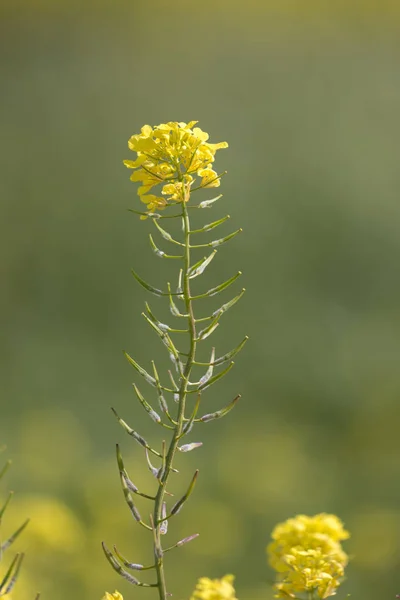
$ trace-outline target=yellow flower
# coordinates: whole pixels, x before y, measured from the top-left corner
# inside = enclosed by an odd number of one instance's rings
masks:
[[[298,593],[311,591],[316,589],[320,598],[325,598],[336,593],[336,589],[340,584],[340,579],[344,574],[344,566],[331,557],[324,554],[319,550],[301,550],[293,548],[289,554],[284,557],[290,569],[282,582],[278,582],[276,585],[277,590],[285,595],[294,596]]]
[[[163,185],[162,194],[168,196],[163,202],[152,208],[148,207],[149,211],[177,202],[187,202],[190,197],[190,189],[196,175],[203,178],[199,187],[217,187],[221,184],[218,175],[211,167],[217,150],[228,147],[226,141],[215,144],[208,143],[209,134],[194,126],[198,121],[192,121],[187,124],[183,122],[170,122],[153,127],[146,125],[141,129],[141,133],[132,136],[128,143],[129,148],[138,154],[136,160],[125,160],[124,163],[127,168],[135,170],[130,179],[135,182],[141,182],[138,192],[139,196],[145,196],[154,186]]]
[[[211,168],[211,164],[208,167],[203,169],[199,169],[197,173],[201,178],[202,176],[201,186],[206,188],[213,187],[220,187],[220,179],[215,171]]]
[[[163,209],[165,208],[166,204],[167,204],[165,199],[151,194],[149,194],[141,196],[141,201],[146,204],[149,211],[149,212],[153,212],[158,209],[162,210]]]
[[[273,542],[267,548],[271,566],[278,571],[286,571],[286,564],[282,557],[290,552],[291,548],[299,546],[308,549],[314,549],[319,548],[327,554],[335,554],[338,560],[344,564],[347,564],[347,556],[341,548],[340,541],[347,539],[350,535],[344,528],[342,522],[334,515],[322,513],[311,517],[304,515],[299,515],[295,517],[277,525],[272,533]]]
[[[182,202],[183,201],[188,202],[190,195],[190,188],[194,180],[192,176],[188,174],[184,174],[183,181],[178,181],[175,183],[169,183],[163,186],[162,190],[162,194],[170,196],[168,201]]]
[[[233,585],[234,577],[233,575],[226,575],[220,579],[211,579],[204,577],[199,579],[197,583],[196,588],[190,600],[237,600],[235,590]]]
[[[278,597],[293,597],[298,593],[316,590],[321,599],[335,594],[340,581],[344,574],[344,569],[348,562],[348,556],[343,550],[340,542],[349,537],[349,533],[345,530],[341,521],[334,515],[322,513],[311,517],[302,514],[277,525],[272,534],[273,541],[268,546],[269,561],[271,565],[278,573],[275,587],[278,592]]]
[[[106,592],[105,595],[102,600],[123,600],[123,596],[117,591],[116,591],[112,594]]]

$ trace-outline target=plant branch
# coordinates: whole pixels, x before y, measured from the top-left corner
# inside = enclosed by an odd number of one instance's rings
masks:
[[[155,565],[157,576],[157,581],[160,600],[167,600],[167,594],[164,570],[163,551],[161,541],[160,526],[162,522],[162,508],[167,484],[172,468],[173,461],[183,429],[185,422],[185,410],[188,380],[195,360],[196,346],[196,325],[193,310],[189,279],[190,273],[190,222],[186,202],[182,202],[182,214],[184,233],[184,261],[182,293],[184,301],[188,320],[189,340],[189,350],[180,380],[179,391],[178,413],[172,438],[167,452],[164,468],[160,478],[160,485],[156,496],[153,516]]]

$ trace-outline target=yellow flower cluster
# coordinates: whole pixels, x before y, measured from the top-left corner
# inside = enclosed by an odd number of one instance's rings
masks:
[[[141,133],[131,137],[128,143],[129,148],[138,154],[136,160],[124,160],[126,168],[135,169],[130,178],[133,182],[141,182],[138,192],[142,202],[146,204],[149,213],[164,209],[169,204],[189,201],[190,191],[196,176],[201,177],[200,188],[216,187],[220,186],[220,178],[212,167],[217,149],[225,148],[229,145],[225,142],[214,144],[208,143],[209,135],[198,127],[194,127],[198,121],[192,121],[187,124],[183,122],[171,122],[153,127],[146,125],[141,129]],[[147,193],[158,185],[162,185],[161,196]]]
[[[348,562],[348,557],[342,548],[341,541],[349,538],[349,533],[345,530],[341,521],[334,515],[322,513],[311,517],[302,514],[277,525],[272,533],[272,541],[267,548],[271,565],[278,573],[275,587],[278,593],[276,597],[294,597],[301,592],[317,593],[320,598],[326,598],[335,594],[344,574],[344,569]]]
[[[234,577],[233,575],[226,575],[220,579],[211,579],[204,577],[199,579],[194,592],[190,599],[191,600],[237,600],[235,590],[233,585]]]
[[[102,600],[123,600],[123,596],[117,591],[116,591],[112,594],[106,592],[105,595]]]

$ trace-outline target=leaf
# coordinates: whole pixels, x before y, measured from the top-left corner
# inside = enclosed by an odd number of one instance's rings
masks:
[[[160,226],[157,220],[153,220],[153,222],[163,238],[168,241],[185,248],[185,244],[178,241],[173,238],[172,238],[171,234],[170,234]]]
[[[241,228],[224,237],[205,244],[194,245],[190,245],[190,248],[199,248],[210,247],[215,248],[229,241],[235,237],[244,230]]]
[[[205,225],[201,228],[196,230],[190,231],[191,234],[198,233],[202,233],[207,232],[222,224],[228,220],[229,218],[230,220],[230,215],[226,215],[226,216],[218,220],[211,223]]]
[[[146,587],[151,587],[151,584],[142,584],[134,577],[124,570],[120,564],[106,546],[104,542],[102,542],[102,547],[105,555],[108,561],[112,567],[116,572],[130,583],[134,585],[140,585]]]
[[[222,194],[219,195],[209,200],[203,201],[199,203],[198,208],[208,208],[214,203],[219,200],[222,196]]]
[[[207,257],[205,257],[189,269],[188,275],[189,279],[193,279],[198,276],[202,274],[213,259],[216,254],[217,250],[215,250]]]
[[[206,383],[200,386],[199,386],[198,390],[201,391],[209,387],[221,379],[230,371],[234,364],[234,362],[231,362],[224,370],[210,378]]]
[[[214,366],[219,366],[235,357],[242,349],[248,340],[248,336],[245,336],[245,337],[236,348],[216,359],[214,363]]]
[[[201,341],[205,339],[211,335],[219,325],[219,320],[220,316],[218,314],[213,320],[207,327],[200,331],[196,340],[197,341]]]
[[[239,301],[244,294],[245,292],[245,288],[243,288],[239,294],[231,300],[220,307],[220,308],[213,312],[213,316],[221,315],[226,312]]]
[[[151,234],[149,234],[150,243],[152,248],[154,252],[158,257],[172,259],[182,259],[185,258],[181,255],[170,255],[159,249],[156,245]]]
[[[114,408],[111,408],[118,421],[127,433],[135,439],[140,445],[154,454],[159,457],[161,456],[160,453],[151,448],[143,437],[135,431],[121,418],[119,416]]]
[[[224,416],[230,412],[234,407],[239,399],[242,397],[239,393],[227,406],[220,410],[213,413],[210,413],[203,416],[199,419],[196,419],[196,422],[204,422],[202,423],[208,422],[212,420],[218,419]]]
[[[221,284],[213,288],[202,294],[194,296],[190,298],[191,300],[198,299],[206,297],[211,297],[219,293],[228,287],[233,283],[240,277],[242,273],[240,271],[232,277]]]
[[[150,405],[144,398],[135,384],[133,382],[133,386],[140,403],[149,415],[152,420],[157,423],[161,423],[161,418],[156,411],[154,411]]]
[[[191,443],[185,444],[182,446],[178,446],[178,450],[184,453],[191,451],[202,446],[203,444],[203,442],[195,442]]]
[[[147,382],[154,387],[156,386],[156,382],[154,378],[143,368],[126,352],[124,352],[124,354],[129,362],[142,377],[144,377]]]
[[[191,494],[193,490],[198,477],[199,470],[196,470],[192,479],[190,483],[187,491],[175,504],[172,508],[171,511],[171,515],[176,515],[181,509],[184,503],[187,501]]]
[[[27,519],[7,540],[0,545],[0,555],[4,553],[14,542],[22,532],[28,524],[30,520],[31,519]]]

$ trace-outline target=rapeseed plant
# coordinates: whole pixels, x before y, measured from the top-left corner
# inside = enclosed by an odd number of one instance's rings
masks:
[[[168,299],[171,315],[185,325],[178,327],[160,322],[147,302],[144,318],[166,348],[175,373],[168,372],[170,383],[166,383],[153,362],[151,374],[127,353],[126,357],[134,369],[153,389],[161,412],[156,411],[152,402],[145,399],[135,382],[133,386],[136,396],[151,419],[170,433],[169,443],[162,441],[158,450],[152,447],[113,410],[123,428],[143,449],[148,466],[156,481],[156,490],[145,493],[139,490],[128,474],[118,445],[117,459],[123,493],[134,520],[151,533],[154,559],[153,564],[147,566],[125,559],[115,547],[113,553],[103,542],[103,550],[112,567],[132,585],[156,588],[160,600],[166,600],[168,595],[164,564],[164,557],[166,553],[195,539],[198,534],[193,533],[165,548],[162,542],[171,521],[180,512],[192,493],[198,477],[198,470],[195,471],[182,497],[171,503],[170,474],[175,471],[174,459],[177,452],[187,453],[201,446],[202,442],[181,443],[194,427],[220,418],[229,413],[239,399],[239,394],[225,406],[210,413],[198,416],[202,396],[208,388],[227,374],[233,366],[233,359],[247,341],[247,336],[233,349],[216,358],[214,347],[207,362],[200,361],[197,354],[198,346],[212,334],[219,325],[221,317],[243,296],[244,289],[209,315],[199,317],[195,306],[199,300],[215,296],[232,285],[241,274],[237,273],[216,287],[194,294],[191,288],[192,281],[202,275],[216,255],[216,249],[240,233],[240,229],[222,238],[207,242],[193,243],[197,237],[214,229],[226,221],[228,216],[196,229],[192,227],[189,213],[195,209],[208,209],[222,196],[192,204],[193,193],[201,189],[219,187],[221,176],[213,168],[216,152],[228,146],[226,142],[214,144],[208,142],[209,136],[192,122],[171,122],[153,127],[145,125],[139,134],[132,136],[128,143],[130,149],[136,153],[136,160],[125,160],[124,164],[133,171],[130,179],[141,184],[138,190],[139,198],[146,206],[146,212],[131,210],[143,219],[152,218],[156,234],[179,249],[179,254],[171,255],[158,248],[151,233],[149,237],[151,248],[158,257],[177,262],[177,286],[167,285],[167,289],[160,289],[148,283],[133,270],[133,275],[140,285],[153,294]],[[225,590],[223,598],[235,598],[229,577],[217,584],[205,579],[200,581],[194,598],[217,598],[220,590]],[[177,240],[159,223],[161,219],[179,219],[182,224],[183,236]],[[134,499],[136,494],[154,503],[149,519],[140,515]],[[128,571],[138,572],[146,570],[155,571],[155,579],[149,582],[141,581]],[[193,259],[193,254],[206,249],[212,252],[199,260]],[[184,347],[178,346],[174,339],[179,336],[187,341]],[[117,591],[113,596],[106,594],[105,599],[119,598]],[[156,457],[157,466],[153,466],[151,456]],[[202,371],[193,378],[194,369]],[[171,214],[159,214],[168,208]]]
[[[242,273],[237,273],[216,287],[197,293],[191,290],[192,281],[203,274],[215,256],[217,248],[235,237],[241,229],[214,241],[193,244],[195,236],[211,231],[226,221],[227,216],[193,230],[191,223],[192,210],[210,208],[221,196],[193,204],[193,193],[201,189],[219,187],[221,176],[213,167],[217,150],[229,147],[226,142],[208,143],[209,136],[192,122],[171,122],[153,127],[146,125],[128,141],[128,147],[137,154],[135,160],[124,160],[125,167],[133,170],[131,181],[140,183],[138,194],[147,211],[131,210],[142,219],[151,219],[157,235],[177,248],[178,254],[170,254],[159,248],[150,233],[149,238],[151,248],[157,257],[177,261],[177,286],[167,284],[166,289],[154,287],[133,270],[133,276],[144,289],[153,294],[168,299],[171,315],[185,325],[177,327],[159,321],[148,304],[143,316],[166,348],[175,373],[168,371],[170,382],[166,384],[152,360],[152,372],[148,371],[127,353],[126,358],[140,377],[153,389],[159,405],[159,413],[154,408],[153,402],[146,400],[136,383],[132,385],[139,402],[153,421],[171,434],[169,442],[162,441],[158,449],[154,448],[112,409],[123,429],[142,447],[147,464],[156,481],[156,491],[141,492],[129,476],[117,444],[117,461],[124,497],[135,521],[151,533],[154,562],[146,566],[126,559],[116,548],[112,551],[102,542],[105,556],[115,571],[134,586],[156,588],[159,600],[165,600],[169,595],[164,565],[164,554],[195,539],[199,535],[195,532],[165,548],[162,542],[174,517],[180,512],[192,493],[198,477],[198,469],[194,472],[184,495],[176,501],[170,502],[171,493],[170,474],[175,471],[174,459],[177,452],[187,453],[201,446],[202,442],[192,441],[182,444],[183,438],[192,432],[194,427],[222,417],[229,413],[239,399],[240,394],[223,408],[198,416],[203,393],[228,373],[233,365],[233,359],[247,341],[247,336],[233,349],[216,358],[214,346],[207,362],[199,361],[197,352],[199,344],[208,338],[219,325],[222,315],[242,297],[244,289],[210,315],[199,317],[197,313],[197,300],[215,296],[233,284]],[[278,574],[275,585],[276,597],[315,599],[334,595],[343,577],[348,558],[340,543],[350,536],[336,516],[323,513],[312,517],[300,515],[277,525],[272,533],[272,541],[268,546],[269,563]],[[232,575],[226,575],[220,579],[199,578],[190,600],[237,600]],[[182,224],[182,238],[177,239],[159,222],[163,219],[179,219]],[[135,495],[149,500],[153,505],[149,518],[142,517],[134,501]],[[131,573],[154,571],[156,576],[149,582],[142,581]],[[210,254],[194,262],[193,253],[205,249],[211,250]],[[113,595],[107,592],[102,600],[124,600],[117,590]],[[187,338],[183,350],[174,340]],[[193,377],[194,369],[203,369],[201,376]],[[157,466],[152,465],[151,456],[156,456]]]

